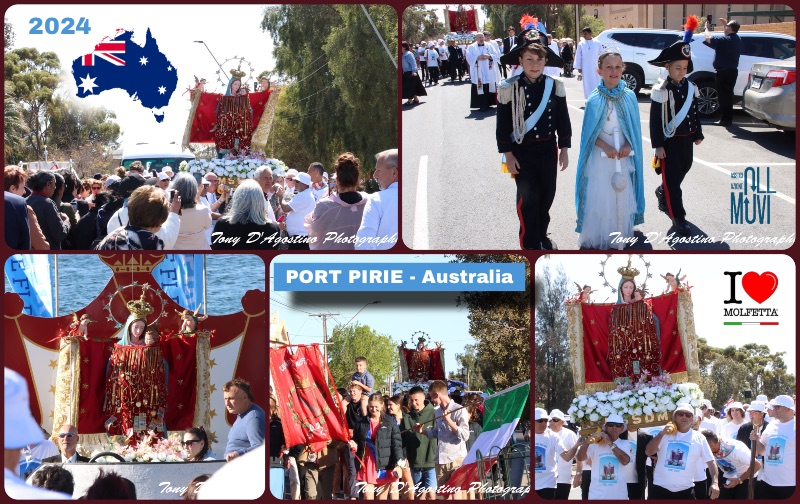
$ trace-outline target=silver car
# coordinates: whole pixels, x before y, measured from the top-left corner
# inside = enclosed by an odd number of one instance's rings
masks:
[[[796,127],[796,65],[795,56],[784,61],[763,63],[756,63],[752,67],[743,96],[742,105],[744,110],[753,117],[779,129],[793,131]]]

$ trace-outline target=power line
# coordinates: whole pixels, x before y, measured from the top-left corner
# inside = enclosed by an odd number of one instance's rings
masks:
[[[292,79],[296,77],[302,73],[308,68],[315,63],[325,56],[325,52],[316,59],[310,63],[306,65],[306,67],[302,69],[294,75],[287,77],[287,80]]]
[[[292,102],[291,102],[286,105],[293,105],[293,104],[301,102],[310,98],[326,90],[334,87],[334,83],[310,95]]]
[[[329,62],[326,62],[316,70],[310,74],[303,78],[293,83],[290,83],[290,85],[295,84],[295,85],[300,83],[309,78],[315,74],[320,70],[328,65]]]

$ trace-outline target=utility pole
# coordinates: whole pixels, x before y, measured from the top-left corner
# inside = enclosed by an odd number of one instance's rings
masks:
[[[328,340],[327,337],[327,317],[332,316],[341,315],[338,313],[320,313],[318,314],[309,314],[309,316],[320,317],[322,318],[323,326],[323,336],[324,340],[323,349],[324,357],[326,365],[328,364],[327,353]]]

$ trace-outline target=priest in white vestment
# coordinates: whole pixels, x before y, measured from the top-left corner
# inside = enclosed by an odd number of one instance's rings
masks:
[[[482,112],[497,104],[496,96],[499,73],[498,69],[500,54],[493,44],[485,43],[485,36],[479,32],[476,36],[476,42],[468,47],[466,57],[470,73],[470,78],[472,83],[470,108],[479,108]]]
[[[593,39],[591,28],[587,27],[582,30],[583,39],[578,45],[575,56],[574,65],[574,69],[579,71],[582,78],[585,100],[597,88],[600,83],[600,76],[597,71],[598,67],[598,60],[599,56],[603,50],[603,45],[599,42]]]

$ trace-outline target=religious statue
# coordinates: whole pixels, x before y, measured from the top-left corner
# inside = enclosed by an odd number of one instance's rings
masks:
[[[671,293],[676,292],[683,286],[682,282],[686,279],[686,275],[681,276],[680,274],[681,270],[679,268],[677,275],[674,275],[668,271],[665,275],[661,275],[667,284],[664,293]]]
[[[404,381],[421,382],[426,382],[430,380],[445,380],[443,363],[444,363],[442,343],[437,342],[435,348],[429,349],[425,347],[426,340],[424,336],[420,336],[415,350],[406,349],[404,341],[398,348],[401,358],[401,364]]]
[[[198,315],[199,310],[202,305],[199,305],[197,309],[193,312],[186,309],[182,311],[174,310],[182,317],[182,324],[179,333],[182,334],[194,334],[198,329],[198,324],[208,318],[208,315]]]
[[[577,288],[577,298],[580,302],[585,303],[591,303],[591,294],[597,291],[596,290],[592,290],[591,286],[587,284],[582,287],[577,282],[573,282]]]
[[[213,129],[214,137],[218,154],[220,158],[229,153],[236,155],[241,154],[248,154],[250,150],[251,137],[253,130],[253,108],[250,103],[246,89],[242,84],[242,78],[246,75],[239,68],[231,70],[231,76],[226,89],[225,95],[220,98],[216,108],[216,123]]]
[[[166,433],[165,425],[167,365],[159,345],[147,344],[147,318],[155,310],[144,298],[149,289],[145,288],[139,300],[129,301],[126,305],[130,313],[120,342],[113,347],[108,367],[104,406],[103,410],[108,416],[105,421],[106,432],[110,435],[127,434],[130,444],[151,430],[158,434]]]
[[[67,336],[69,338],[77,338],[85,340],[83,341],[88,341],[88,326],[96,321],[91,320],[88,314],[84,314],[79,318],[75,312],[73,312],[73,322],[70,326]]]
[[[657,321],[654,317],[651,306],[645,301],[636,301],[635,294],[637,289],[634,279],[640,272],[632,267],[629,259],[627,266],[617,269],[621,276],[616,306],[612,307],[609,322],[609,346],[608,359],[614,381],[620,383],[646,374],[652,376],[661,374],[661,352]]]

